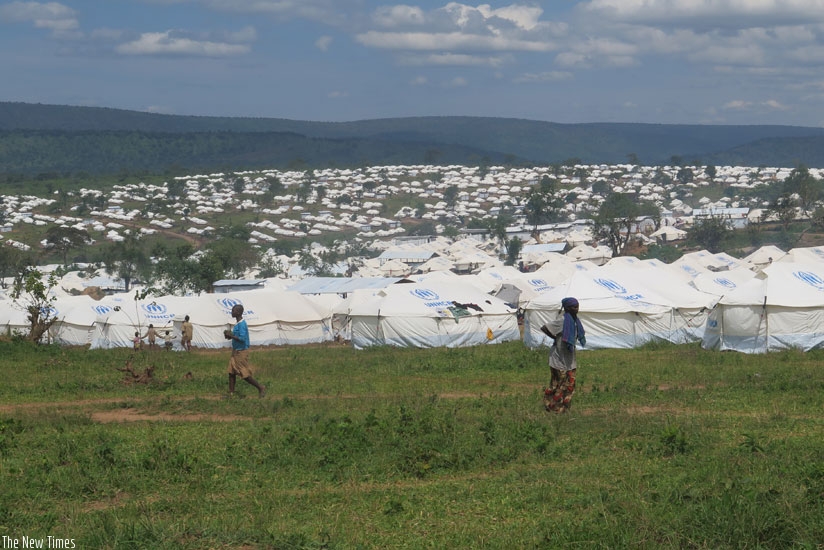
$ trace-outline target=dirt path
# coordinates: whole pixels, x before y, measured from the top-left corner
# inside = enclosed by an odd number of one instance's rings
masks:
[[[34,402],[0,405],[0,414],[8,414],[69,409],[88,414],[92,421],[102,423],[131,422],[228,422],[240,420],[250,420],[254,418],[231,414],[209,413],[190,413],[146,412],[153,406],[170,399],[185,403],[196,399],[215,400],[223,399],[222,395],[185,395],[175,396],[134,397],[130,396],[50,402]],[[521,390],[534,389],[538,397],[540,389],[530,384],[514,384],[508,391],[464,392],[445,392],[434,394],[439,399],[449,400],[521,394]],[[387,399],[395,396],[392,394],[381,395],[345,394],[321,394],[283,395],[269,394],[265,400],[291,399],[296,400],[367,399]],[[626,410],[630,414],[653,414],[665,412],[687,412],[655,407],[637,407]],[[650,387],[649,391],[668,391],[673,389],[665,385]],[[119,403],[128,406],[111,409],[105,407]],[[592,388],[579,388],[580,393],[589,392]],[[594,409],[581,413],[585,415],[595,413]],[[248,401],[258,401],[251,396]]]

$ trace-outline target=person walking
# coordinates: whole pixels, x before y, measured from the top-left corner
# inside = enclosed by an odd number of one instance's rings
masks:
[[[146,334],[142,338],[147,339],[148,343],[149,349],[155,349],[156,345],[157,332],[153,325],[151,322],[148,326]]]
[[[576,343],[580,343],[582,347],[586,345],[585,330],[578,316],[579,308],[579,301],[572,297],[562,299],[562,305],[564,312],[563,317],[556,321],[543,325],[540,330],[553,340],[549,355],[549,364],[551,371],[551,378],[549,386],[544,390],[544,404],[546,410],[564,414],[570,409],[571,401],[575,391],[577,366],[576,349]]]
[[[173,348],[173,343],[174,337],[170,330],[166,330],[165,332],[164,339],[164,346],[166,351],[171,351]]]
[[[182,324],[182,328],[181,345],[186,351],[191,351],[191,344],[193,336],[193,326],[190,320],[189,315],[186,315],[184,320]]]
[[[237,304],[232,307],[231,314],[236,323],[231,330],[225,329],[224,334],[225,338],[232,340],[232,351],[228,366],[229,388],[228,397],[234,398],[237,375],[257,389],[259,393],[259,398],[263,398],[266,394],[266,388],[254,379],[252,369],[249,362],[249,356],[250,338],[247,324],[243,317],[244,308],[242,304]]]

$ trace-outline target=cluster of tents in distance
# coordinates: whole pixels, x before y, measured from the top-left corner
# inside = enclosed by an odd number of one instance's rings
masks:
[[[561,313],[560,300],[571,295],[580,301],[580,316],[587,330],[587,349],[634,348],[651,342],[700,343],[706,349],[759,353],[792,348],[807,351],[824,345],[824,247],[798,248],[785,252],[773,246],[764,246],[743,259],[703,251],[688,253],[673,263],[616,256],[600,266],[588,261],[574,261],[561,254],[550,256],[538,270],[524,273],[510,266],[488,265],[475,273],[460,275],[446,269],[402,277],[339,277],[246,281],[254,289],[222,292],[192,296],[150,296],[143,299],[129,293],[110,295],[96,301],[87,295],[55,297],[47,314],[56,319],[47,336],[50,342],[96,348],[131,347],[135,331],[144,334],[150,323],[161,332],[172,330],[179,345],[180,325],[187,314],[194,326],[194,347],[221,348],[228,346],[222,332],[232,324],[231,306],[243,304],[253,345],[300,345],[339,341],[349,342],[357,349],[383,345],[424,348],[487,345],[520,340],[530,348],[550,344],[539,328]],[[28,331],[28,321],[22,304],[0,296],[0,328],[9,333]]]

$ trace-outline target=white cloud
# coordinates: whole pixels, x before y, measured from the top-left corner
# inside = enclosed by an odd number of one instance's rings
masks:
[[[327,97],[334,99],[348,97],[348,93],[347,92],[335,90],[328,93],[327,92]]]
[[[439,33],[409,32],[399,33],[391,33],[375,31],[368,32],[356,35],[356,41],[362,45],[385,49],[430,50],[446,51],[465,50],[519,51],[540,52],[550,51],[556,47],[553,43],[502,37],[459,33],[461,32]]]
[[[462,77],[456,77],[448,81],[444,82],[444,86],[449,88],[453,88],[464,87],[468,85],[468,81]]]
[[[347,20],[347,13],[352,13],[348,2],[332,0],[234,0],[230,1],[222,0],[191,0],[218,11],[226,11],[249,14],[269,15],[283,19],[290,19],[299,18],[323,22],[332,25],[338,25]]]
[[[563,71],[544,71],[546,72],[534,73],[525,73],[515,78],[513,82],[522,83],[544,82],[568,80],[573,78],[573,74],[571,72]]]
[[[315,42],[315,46],[322,51],[326,52],[334,39],[330,36],[325,35],[318,38]]]
[[[57,2],[42,3],[34,2],[12,2],[0,6],[0,21],[32,23],[37,28],[50,29],[56,35],[76,30],[79,26],[75,10]]]
[[[419,86],[424,85],[428,83],[428,79],[424,76],[417,76],[410,81],[409,84],[415,86]]]
[[[115,48],[117,52],[126,55],[164,55],[203,56],[214,57],[233,56],[248,53],[250,49],[249,45],[218,42],[206,40],[197,40],[185,37],[173,36],[173,30],[160,33],[144,33],[136,40],[121,44]]]
[[[444,66],[480,66],[499,67],[505,64],[508,58],[505,56],[491,56],[487,57],[483,56],[464,54],[444,53],[421,55],[409,54],[400,56],[400,63],[404,65],[417,66],[423,65]]]
[[[384,6],[377,8],[372,17],[373,21],[380,26],[385,27],[396,27],[414,25],[421,25],[425,23],[425,16],[423,10],[417,6],[398,5],[394,6]]]
[[[773,99],[757,102],[742,100],[733,100],[728,102],[723,105],[723,109],[727,110],[738,111],[785,111],[790,108],[778,101]]]
[[[635,23],[690,24],[699,24],[717,27],[733,27],[742,28],[760,25],[773,26],[824,20],[824,1],[820,0],[592,0],[581,5],[584,10],[615,21],[622,21]]]

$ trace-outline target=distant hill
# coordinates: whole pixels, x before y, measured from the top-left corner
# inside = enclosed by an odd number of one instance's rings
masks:
[[[95,173],[137,170],[162,172],[173,167],[195,170],[219,169],[353,166],[368,164],[478,163],[543,164],[579,159],[586,163],[622,163],[634,154],[643,164],[666,164],[675,156],[686,162],[751,165],[824,167],[824,131],[823,127],[672,125],[617,123],[563,124],[519,119],[472,117],[421,117],[338,122],[295,121],[286,119],[179,116],[103,108],[0,102],[0,173],[84,172]]]

